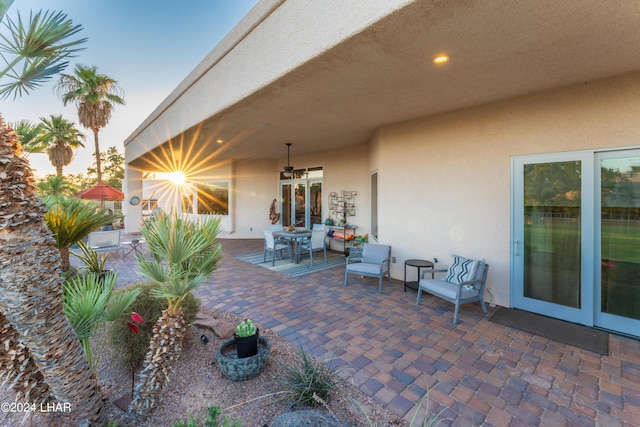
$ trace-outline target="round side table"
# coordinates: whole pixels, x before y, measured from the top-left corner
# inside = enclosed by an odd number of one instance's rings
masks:
[[[417,290],[418,288],[418,282],[420,278],[421,269],[426,268],[434,269],[434,264],[433,262],[421,259],[409,259],[405,260],[404,267],[404,291],[406,292],[408,286],[410,289]],[[416,281],[407,282],[407,266],[414,267],[418,269],[417,274],[418,280]],[[432,278],[434,277],[434,273],[432,271]]]

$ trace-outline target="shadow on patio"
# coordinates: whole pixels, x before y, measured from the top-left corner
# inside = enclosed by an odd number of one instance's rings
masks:
[[[482,313],[478,304],[463,305],[458,326],[451,323],[453,305],[424,294],[420,307],[415,304],[416,291],[403,292],[402,282],[383,283],[383,293],[377,293],[376,279],[350,276],[348,288],[343,286],[344,267],[338,267],[298,278],[289,277],[234,258],[238,254],[261,251],[263,240],[222,240],[224,259],[211,281],[201,286],[197,293],[205,307],[214,307],[252,318],[323,360],[335,359],[330,366],[341,369],[340,374],[409,422],[428,389],[433,411],[446,407],[443,417],[454,420],[454,425],[467,426],[561,425],[602,426],[640,425],[640,341],[611,335],[607,357],[493,323]],[[124,262],[114,255],[110,267],[120,270],[119,284],[137,282],[135,257],[127,257]]]

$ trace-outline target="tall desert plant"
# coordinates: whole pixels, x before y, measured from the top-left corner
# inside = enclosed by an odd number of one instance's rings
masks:
[[[0,340],[3,344],[3,352],[9,353],[19,350],[18,346],[24,346],[29,352],[22,352],[24,366],[32,364],[33,369],[17,373],[15,364],[2,364],[2,376],[15,378],[22,374],[21,387],[28,381],[37,386],[29,388],[30,402],[38,402],[47,396],[36,395],[41,388],[36,376],[41,375],[51,398],[58,402],[70,402],[74,409],[72,413],[64,414],[71,425],[86,423],[100,425],[106,421],[104,406],[97,382],[87,363],[81,346],[71,326],[65,316],[60,296],[62,283],[60,255],[50,231],[43,220],[45,210],[35,192],[34,177],[27,160],[19,155],[20,146],[16,134],[0,120],[0,216],[0,266],[0,312],[4,317],[0,319],[5,327],[0,328]]]
[[[143,418],[156,406],[160,393],[168,381],[174,365],[181,355],[183,338],[187,330],[187,325],[181,306],[184,299],[214,272],[222,255],[217,239],[220,229],[220,221],[218,217],[192,222],[176,213],[167,214],[161,213],[143,227],[142,232],[154,259],[148,259],[141,256],[137,256],[141,273],[158,284],[158,288],[153,291],[154,297],[167,299],[168,306],[154,325],[153,333],[138,384],[135,390],[133,400],[129,407],[128,415],[132,418]]]

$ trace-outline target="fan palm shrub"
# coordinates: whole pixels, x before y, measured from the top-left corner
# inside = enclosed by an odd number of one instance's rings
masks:
[[[62,297],[65,315],[73,327],[81,344],[90,367],[94,371],[99,359],[94,358],[91,346],[91,339],[97,330],[108,322],[112,322],[122,315],[133,302],[139,294],[141,290],[134,288],[125,292],[121,292],[116,295],[112,295],[117,277],[117,272],[108,272],[102,277],[95,273],[89,273],[74,276],[64,283]]]
[[[152,293],[154,297],[166,299],[167,307],[154,325],[153,333],[138,384],[127,414],[133,418],[144,418],[157,404],[160,393],[168,381],[174,366],[182,353],[182,341],[187,329],[187,324],[181,305],[187,296],[206,280],[216,270],[222,254],[217,238],[220,230],[220,217],[210,217],[193,223],[177,213],[173,212],[169,214],[160,213],[142,227],[142,232],[154,259],[137,256],[141,273],[159,285]]]
[[[121,364],[136,370],[141,368],[151,340],[153,326],[167,306],[167,300],[153,297],[152,292],[158,286],[153,282],[144,282],[125,288],[115,289],[114,295],[135,288],[140,290],[140,294],[128,309],[139,314],[146,322],[137,325],[140,331],[136,334],[131,334],[129,328],[130,316],[125,315],[121,316],[111,324],[108,332],[110,345],[115,351]],[[181,302],[181,308],[187,322],[192,324],[201,305],[201,301],[191,293]]]

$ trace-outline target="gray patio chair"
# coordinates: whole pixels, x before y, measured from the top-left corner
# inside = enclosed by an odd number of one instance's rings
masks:
[[[324,253],[324,261],[326,264],[327,260],[326,251],[325,234],[324,230],[312,230],[312,236],[300,245],[300,251],[308,251],[310,258],[310,267],[314,266],[313,265],[314,257],[316,252],[323,251]]]
[[[423,291],[445,300],[455,305],[453,319],[454,324],[458,323],[458,315],[460,306],[464,304],[475,302],[479,302],[484,313],[488,312],[483,297],[489,265],[483,261],[471,260],[461,257],[454,256],[451,266],[447,269],[425,270],[422,273],[422,278],[419,280],[416,304],[420,304],[421,296]],[[440,278],[426,278],[424,275],[434,273],[448,273]]]
[[[124,259],[124,247],[120,241],[120,231],[118,228],[117,230],[99,231],[90,232],[88,235],[87,244],[90,248],[97,252],[103,252],[120,251],[123,259]]]
[[[346,259],[346,264],[344,282],[344,286],[347,286],[347,278],[348,274],[355,274],[363,276],[377,277],[379,280],[378,292],[382,291],[382,280],[384,276],[387,276],[390,283],[390,262],[391,246],[379,244],[365,243],[362,246],[361,256],[359,251],[353,250],[360,247],[355,247],[350,250],[349,255]]]
[[[288,243],[281,243],[275,239],[272,231],[267,230],[263,230],[265,240],[264,245],[264,262],[268,261],[267,260],[267,254],[270,253],[272,254],[272,265],[275,265],[275,261],[279,252],[280,255],[280,259],[282,259],[285,250],[288,252],[290,260],[293,261],[291,248]]]

